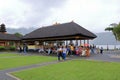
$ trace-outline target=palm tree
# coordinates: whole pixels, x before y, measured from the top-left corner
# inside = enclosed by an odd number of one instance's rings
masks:
[[[113,31],[113,27],[107,27],[106,29],[105,27],[105,31]]]
[[[119,40],[120,42],[120,22],[117,26],[117,28],[116,26],[113,30],[116,34],[117,40]]]
[[[105,31],[112,31],[112,32],[114,35],[116,40],[118,40],[117,37],[117,35],[114,29],[114,28],[118,26],[118,24],[114,23],[113,23],[109,25],[110,27],[105,28]]]

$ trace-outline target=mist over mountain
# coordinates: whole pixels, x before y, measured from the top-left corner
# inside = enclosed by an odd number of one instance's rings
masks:
[[[29,33],[38,28],[34,28],[32,27],[30,28],[17,28],[19,29],[11,28],[7,28],[7,33],[13,34],[17,32],[20,33],[24,35]]]
[[[99,45],[120,45],[120,41],[117,41],[115,38],[115,37],[112,32],[102,32],[100,33],[96,33],[97,36],[98,37],[93,40],[89,42],[92,44]]]

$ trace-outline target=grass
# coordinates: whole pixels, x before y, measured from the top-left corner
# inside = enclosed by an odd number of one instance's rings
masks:
[[[1,53],[0,56],[0,58],[4,57],[15,56],[20,56],[18,54],[6,53]]]
[[[33,56],[23,55],[14,54],[10,53],[12,54],[8,53],[10,54],[4,53],[6,54],[0,54],[0,70],[2,70],[12,68],[23,66],[35,64],[39,64],[40,63],[54,61],[52,60],[57,60],[57,58],[55,57],[49,57],[43,56],[39,56],[31,55]]]
[[[120,80],[120,63],[111,62],[107,62],[91,61],[78,60],[75,60],[71,61],[61,62],[57,64],[53,64],[48,66],[39,67],[39,68],[30,69],[18,72],[12,73],[14,75],[20,78],[22,79],[20,80]]]

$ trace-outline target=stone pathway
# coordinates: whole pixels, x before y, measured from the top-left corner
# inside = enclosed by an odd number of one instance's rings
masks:
[[[4,70],[0,70],[0,80],[20,80],[18,79],[14,77],[13,77],[9,74],[8,73],[14,72],[27,69],[39,67],[48,65],[58,63],[58,61],[55,61],[51,62],[47,62],[39,64],[32,65],[28,66],[18,67],[20,68],[15,68]]]
[[[120,58],[117,57],[117,56],[109,54],[96,54],[90,57],[86,59],[89,60],[95,60],[102,61],[115,62],[120,62]],[[113,57],[114,56],[116,57]]]
[[[85,57],[73,56],[69,56],[67,59],[67,60],[78,59],[93,60],[103,61],[116,62],[120,62],[120,51],[118,52],[111,52],[107,51],[109,52],[104,52],[104,54],[93,54],[89,57]],[[31,65],[29,66],[25,66],[17,68],[15,68],[4,70],[0,70],[0,80],[21,80],[19,79],[18,79],[13,76],[12,76],[9,74],[8,73],[14,72],[27,69],[39,67],[48,65],[53,64],[55,64],[59,62],[57,61],[52,61],[54,62],[49,62],[38,64]]]

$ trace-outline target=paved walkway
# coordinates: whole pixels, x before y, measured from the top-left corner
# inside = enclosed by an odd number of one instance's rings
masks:
[[[103,61],[116,62],[120,62],[120,51],[107,51],[102,54],[94,54],[90,57],[86,59],[88,60],[96,60]]]
[[[89,57],[84,57],[72,56],[68,57],[68,60],[74,59],[78,59],[93,60],[105,61],[114,62],[120,62],[120,51],[114,51],[110,52],[112,51],[106,51],[108,52],[104,52],[104,54],[93,54]],[[10,69],[4,70],[0,70],[0,80],[20,80],[16,78],[15,78],[8,74],[6,73],[9,73],[22,70],[33,68],[44,66],[52,64],[55,64],[59,62],[57,61],[52,61],[54,62],[49,62],[38,64],[31,65],[29,66],[25,66],[17,68]]]
[[[9,73],[22,70],[33,68],[44,66],[52,64],[58,63],[58,61],[52,61],[54,62],[49,62],[38,64],[33,65],[29,66],[25,66],[17,68],[15,68],[4,70],[0,70],[0,80],[18,80],[14,78],[7,74],[8,73]]]

